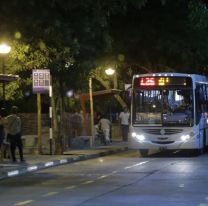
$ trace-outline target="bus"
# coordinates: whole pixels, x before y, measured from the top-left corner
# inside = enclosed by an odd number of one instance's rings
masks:
[[[133,75],[132,87],[131,110],[131,116],[129,138],[130,149],[139,149],[142,156],[147,156],[150,150],[183,150],[188,154],[194,151],[201,154],[206,151],[208,143],[208,77],[195,74],[173,73],[150,73],[146,74]]]

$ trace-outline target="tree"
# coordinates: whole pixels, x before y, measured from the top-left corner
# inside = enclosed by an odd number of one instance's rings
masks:
[[[191,73],[195,72],[197,68],[198,73],[205,73],[204,68],[207,67],[207,42],[208,38],[207,31],[201,28],[197,29],[193,21],[190,17],[200,5],[193,1],[188,1],[184,0],[180,1],[166,1],[162,2],[158,0],[156,1],[148,1],[145,7],[140,10],[134,7],[130,6],[125,14],[117,14],[112,17],[111,26],[111,34],[114,40],[113,46],[114,50],[111,54],[115,56],[120,53],[124,54],[125,58],[125,63],[123,67],[123,77],[126,77],[125,81],[128,82],[131,77],[124,74],[128,74],[129,70],[131,74],[138,73],[162,71],[176,71]],[[204,7],[203,12],[199,12],[200,14],[208,12]],[[205,17],[203,17],[205,23],[207,22]]]

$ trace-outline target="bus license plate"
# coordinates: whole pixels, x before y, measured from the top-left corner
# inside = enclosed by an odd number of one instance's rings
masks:
[[[161,150],[167,150],[167,146],[162,146],[158,148]]]

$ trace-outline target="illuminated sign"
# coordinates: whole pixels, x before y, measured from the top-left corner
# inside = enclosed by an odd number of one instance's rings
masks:
[[[144,77],[146,78],[141,78],[140,81],[140,85],[143,86],[154,86],[155,84],[155,78],[149,77]]]
[[[139,77],[135,79],[135,86],[143,87],[154,86],[191,86],[192,83],[191,78],[187,77]]]
[[[50,80],[50,70],[46,69],[41,69],[43,70],[39,69],[41,70],[33,70],[33,93],[47,93],[49,92]]]

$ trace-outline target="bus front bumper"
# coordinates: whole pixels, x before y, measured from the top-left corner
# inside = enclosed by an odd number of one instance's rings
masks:
[[[167,150],[184,149],[199,149],[199,148],[195,143],[195,142],[190,140],[188,141],[174,141],[173,143],[167,144],[163,144],[154,143],[150,141],[131,141],[130,139],[129,144],[129,148],[134,149],[150,149]]]

